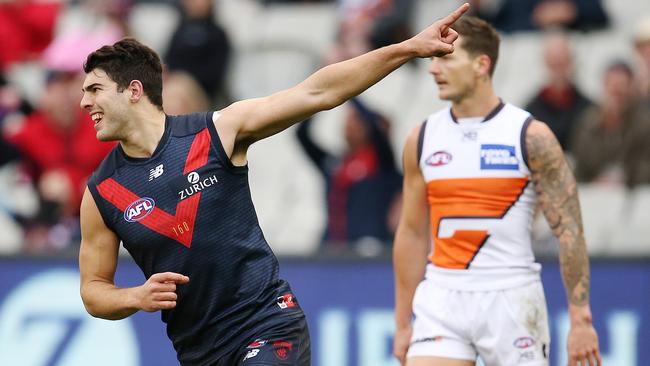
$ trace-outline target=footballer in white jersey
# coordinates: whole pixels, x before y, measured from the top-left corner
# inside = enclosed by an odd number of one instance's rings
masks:
[[[429,70],[438,85],[440,99],[451,101],[451,106],[433,114],[411,132],[404,147],[404,164],[403,209],[395,240],[393,259],[396,279],[396,333],[394,339],[394,354],[404,366],[473,366],[479,356],[487,366],[521,365],[547,366],[550,343],[546,305],[540,274],[541,266],[535,262],[531,244],[531,227],[534,210],[539,206],[560,242],[560,260],[571,322],[567,346],[570,366],[601,365],[597,334],[593,326],[589,298],[589,268],[575,180],[565,160],[561,148],[549,128],[525,111],[501,100],[494,92],[491,79],[498,56],[499,36],[489,24],[475,17],[463,17],[452,27],[460,34],[454,53],[432,59]]]

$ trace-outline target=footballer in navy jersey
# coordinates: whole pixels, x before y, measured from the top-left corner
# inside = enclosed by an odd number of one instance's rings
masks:
[[[162,311],[162,318],[182,364],[203,364],[232,351],[231,347],[262,337],[276,326],[304,326],[304,316],[285,281],[278,279],[278,263],[261,232],[248,188],[247,167],[233,167],[222,147],[210,112],[177,117],[166,116],[164,135],[151,158],[131,158],[118,146],[111,152],[88,182],[89,189],[106,225],[120,237],[124,246],[147,277],[160,272],[182,273],[193,280],[176,288],[178,299],[176,307]]]
[[[162,67],[157,53],[135,40],[127,38],[89,54],[84,66],[85,76],[81,106],[91,114],[99,141],[120,141],[88,181],[81,207],[81,239],[80,257],[81,295],[87,311],[93,316],[114,320],[123,319],[138,311],[160,311],[181,365],[310,365],[310,343],[305,317],[289,285],[278,277],[278,263],[260,229],[249,191],[246,153],[251,144],[281,131],[317,112],[332,108],[358,94],[413,58],[439,56],[452,52],[457,33],[448,27],[469,8],[466,3],[413,38],[319,70],[297,86],[266,97],[237,102],[220,111],[168,117],[162,109]],[[140,287],[116,288],[114,280],[120,241],[143,271],[146,280]]]

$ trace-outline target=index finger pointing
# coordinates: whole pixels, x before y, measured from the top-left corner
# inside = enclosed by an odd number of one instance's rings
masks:
[[[159,273],[156,279],[157,280],[161,282],[172,282],[181,284],[188,283],[190,278],[186,276],[178,273],[170,272],[165,272],[163,273]]]
[[[446,26],[450,26],[457,20],[466,12],[468,11],[470,7],[468,3],[465,3],[444,18],[440,20],[441,25]]]

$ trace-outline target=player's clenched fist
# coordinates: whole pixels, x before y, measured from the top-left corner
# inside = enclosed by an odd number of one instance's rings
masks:
[[[148,312],[152,312],[160,310],[173,309],[176,305],[177,296],[176,292],[177,284],[185,284],[189,282],[189,277],[181,274],[170,272],[158,273],[151,276],[142,286],[138,287],[137,295],[140,309]]]
[[[450,14],[434,23],[414,37],[408,40],[418,56],[423,58],[432,57],[440,57],[453,52],[454,48],[453,42],[458,38],[458,33],[451,28],[452,24],[462,16],[469,8],[469,4],[465,3]]]

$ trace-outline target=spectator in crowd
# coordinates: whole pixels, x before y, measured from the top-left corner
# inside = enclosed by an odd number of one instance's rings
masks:
[[[31,181],[19,168],[21,157],[18,149],[6,140],[1,127],[13,120],[21,118],[32,111],[31,105],[24,100],[16,89],[0,75],[0,214],[0,254],[14,254],[20,251],[23,245],[24,231],[22,227],[24,222],[35,215],[38,208],[37,198]]]
[[[635,48],[639,62],[639,70],[638,74],[640,82],[640,86],[643,98],[650,102],[650,15],[640,21],[637,25],[634,37]]]
[[[0,129],[5,121],[17,116],[22,116],[31,113],[33,109],[30,103],[25,100],[14,86],[5,79],[4,75],[0,72]],[[1,155],[0,159],[2,159]]]
[[[410,20],[414,4],[414,0],[338,0],[341,23],[340,21],[336,45],[326,56],[326,63],[332,63],[351,58],[374,49],[405,40],[411,36]]]
[[[348,244],[361,253],[370,255],[381,253],[392,239],[396,225],[396,219],[399,215],[401,176],[396,167],[393,151],[388,136],[389,123],[383,116],[369,109],[358,99],[352,99],[348,106],[344,129],[346,150],[343,156],[333,156],[320,147],[308,134],[312,121],[306,121],[297,128],[297,137],[308,158],[314,163],[324,178],[326,186],[327,225],[323,237],[323,249],[333,251],[346,250]]]
[[[169,70],[182,70],[191,74],[200,84],[210,99],[215,101],[218,108],[225,106],[231,102],[225,78],[232,51],[229,37],[223,28],[215,22],[213,4],[212,0],[181,0],[182,19],[171,39],[165,59]]]
[[[288,3],[292,4],[301,3],[314,3],[331,2],[331,0],[260,0],[262,3],[266,5],[271,4],[275,4],[279,3],[284,4]]]
[[[547,76],[546,83],[526,105],[526,109],[537,119],[546,122],[557,138],[566,153],[570,153],[569,138],[577,118],[592,102],[578,89],[573,80],[574,67],[573,58],[568,38],[561,33],[554,33],[546,37],[544,44],[544,59]]]
[[[130,9],[131,0],[82,0],[77,8],[69,7],[66,11],[81,11],[84,17],[74,17],[73,21],[65,22],[67,13],[62,11],[58,21],[56,34],[38,57],[47,73],[47,80],[35,111],[30,111],[24,106],[11,114],[3,124],[6,139],[21,155],[22,168],[36,188],[40,208],[35,216],[22,220],[26,227],[25,251],[38,252],[62,249],[77,241],[78,229],[78,209],[86,179],[113,145],[96,142],[92,119],[78,108],[83,61],[88,53],[104,44],[115,42],[128,33],[125,20]]]
[[[114,144],[97,142],[92,121],[89,116],[78,108],[80,77],[79,73],[51,71],[45,88],[36,110],[21,120],[16,120],[5,126],[6,138],[20,153],[24,160],[25,168],[35,183],[40,199],[40,211],[35,220],[30,225],[25,242],[27,251],[45,251],[58,249],[70,243],[76,231],[78,210],[86,180]]]
[[[650,184],[650,144],[647,142],[650,137],[650,106],[646,99],[645,103],[639,103],[636,114],[638,122],[631,125],[626,133],[627,138],[623,150],[623,157],[625,172],[625,183],[628,188],[632,189],[640,185],[646,185]]]
[[[608,66],[603,79],[603,94],[600,105],[589,107],[579,119],[575,129],[572,143],[576,177],[579,182],[587,182],[622,184],[633,187],[640,183],[650,183],[650,144],[646,143],[650,132],[650,113],[647,106],[640,102],[635,84],[633,71],[627,63],[620,61]]]
[[[490,22],[498,29],[505,32],[528,31],[552,28],[560,28],[574,30],[587,31],[605,28],[609,23],[609,18],[602,5],[600,0],[475,0],[471,1],[474,14]]]
[[[23,1],[0,1],[0,70],[7,70],[10,65],[16,62],[38,59],[42,51],[50,42],[53,36],[56,23],[62,5],[60,1],[36,1],[27,0]]]
[[[207,96],[199,84],[189,73],[182,71],[174,71],[166,74],[163,81],[163,106],[166,113],[170,115],[177,115],[193,113],[210,109],[211,105]]]
[[[131,9],[131,0],[111,0],[107,1],[95,0],[83,0],[77,5],[72,5],[68,7],[60,19],[57,33],[52,41],[44,50],[41,58],[45,67],[50,70],[63,71],[69,73],[78,73],[81,69],[86,55],[102,45],[111,44],[128,35],[129,31],[126,20]],[[76,12],[80,14],[72,19],[67,15]]]

